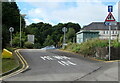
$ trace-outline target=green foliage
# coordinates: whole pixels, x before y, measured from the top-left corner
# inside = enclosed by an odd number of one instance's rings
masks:
[[[104,47],[108,46],[108,40],[104,40],[96,39],[93,39],[89,40],[85,42],[80,45],[80,53],[84,54],[85,55],[90,55],[88,56],[92,55],[95,55],[96,48],[100,47]]]
[[[2,68],[2,73],[4,73],[13,69],[14,68],[19,66],[19,62],[15,59],[15,57],[12,59],[2,59],[2,66],[1,70]]]
[[[65,49],[69,50],[70,51],[78,53],[80,50],[80,45],[75,43],[70,42],[70,44],[69,42]]]
[[[11,27],[15,28],[14,29],[13,35],[14,34],[19,31],[19,26],[20,28],[19,24],[20,26],[20,13],[17,5],[16,2],[10,2],[12,3],[7,2],[3,2],[2,5],[2,33],[4,33],[4,35],[2,35],[2,42],[3,40],[2,44],[2,48],[4,48],[9,45],[10,37],[9,28]],[[25,25],[25,22],[22,16],[22,29]]]
[[[74,51],[72,52],[80,53],[84,55],[90,55],[88,56],[95,55],[96,48],[99,47],[104,47],[108,46],[108,40],[92,39],[90,40],[89,40],[80,44],[70,43],[67,45],[66,49],[69,50]]]
[[[32,49],[34,45],[35,44],[33,44],[30,42],[25,42],[24,47],[27,48],[28,48]]]
[[[35,43],[34,46],[35,49],[40,49],[42,47],[40,43]]]
[[[20,45],[20,33],[18,31],[17,33],[13,35],[13,41],[12,39],[13,47],[19,47]],[[27,35],[26,37],[25,32],[21,32],[22,36],[21,34],[21,40],[22,48],[24,44],[27,39]]]
[[[79,24],[70,22],[64,24],[62,23],[56,24],[58,25],[52,26],[53,25],[46,23],[41,22],[37,23],[34,23],[28,26],[27,27],[25,30],[26,34],[34,34],[36,39],[35,42],[36,43],[38,43],[42,46],[50,45],[50,44],[44,43],[48,41],[46,39],[48,35],[50,35],[52,40],[49,42],[51,42],[56,46],[61,46],[63,41],[63,34],[64,34],[62,30],[63,27],[65,27],[69,30],[68,35],[68,41],[72,41],[73,43],[73,38],[75,41],[75,33],[79,31],[81,27],[80,26]]]
[[[120,42],[117,41],[119,40],[113,40],[112,42],[112,46],[116,48],[119,47],[120,47]]]
[[[54,45],[54,41],[52,39],[50,35],[48,35],[43,45],[45,46],[49,46]]]
[[[3,32],[2,36],[3,40],[2,38],[2,48],[6,47],[7,45],[8,43],[9,45],[9,34],[10,34],[8,29],[7,26],[3,25],[2,26],[2,34]]]
[[[73,38],[74,40],[76,33],[75,35],[75,31],[74,28],[69,28],[69,29],[66,35],[67,41],[68,42],[73,42]]]
[[[26,34],[34,34],[36,39],[35,38],[35,43],[37,43],[41,44],[42,47],[45,40],[47,37],[47,35],[51,35],[52,33],[52,25],[47,23],[39,22],[41,23],[35,23],[37,24],[34,23],[28,26],[27,27],[25,30]]]

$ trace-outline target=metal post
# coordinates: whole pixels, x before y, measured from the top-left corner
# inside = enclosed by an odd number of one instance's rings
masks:
[[[11,48],[12,46],[12,32],[10,32],[11,34]]]
[[[21,14],[20,16],[20,48],[21,46]]]
[[[111,26],[109,24],[109,59],[110,61],[111,51]]]
[[[64,36],[63,45],[63,50],[65,47],[65,30],[64,32]]]
[[[64,44],[66,43],[65,34],[66,36],[65,32],[66,33],[64,30]]]

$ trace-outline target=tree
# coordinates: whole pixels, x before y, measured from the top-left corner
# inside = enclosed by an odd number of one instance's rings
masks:
[[[65,27],[69,30],[70,28],[70,33],[69,31],[68,36],[69,41],[72,41],[73,43],[73,39],[75,39],[75,33],[79,31],[81,27],[80,26],[79,24],[70,22],[69,23],[65,23],[64,25],[64,23],[60,23],[54,26],[51,26],[53,25],[46,23],[41,22],[37,23],[32,23],[31,25],[27,26],[26,30],[25,28],[26,36],[27,34],[31,34],[35,35],[36,41],[34,42],[41,45],[41,47],[44,46],[48,45],[44,42],[48,41],[46,39],[48,38],[48,34],[49,35],[51,39],[54,43],[55,46],[61,46],[62,42],[61,41],[63,38],[64,32],[62,30],[63,27]],[[72,37],[71,38],[71,33],[72,33]],[[71,31],[70,27],[71,29],[72,27],[72,31]],[[74,37],[73,36],[74,33]]]
[[[13,42],[13,47],[19,47],[20,45],[20,35],[18,31],[17,33],[13,35],[13,39],[12,44]],[[27,35],[26,37],[25,32],[21,32],[22,34],[21,40],[22,44],[22,48],[24,45],[25,41],[27,41]]]
[[[8,2],[3,2],[2,5],[2,26],[3,24],[2,29],[2,34],[3,32],[2,39],[3,42],[2,43],[3,48],[7,46],[8,45],[10,41],[9,28],[11,27],[15,28],[14,29],[13,35],[14,34],[19,31],[20,19],[20,13],[17,5],[16,2],[10,2],[12,3]],[[22,19],[22,29],[25,25],[25,22],[23,18]]]
[[[69,28],[69,29],[66,35],[67,41],[68,42],[74,42],[75,38],[75,34],[76,34],[74,29],[73,28]]]
[[[49,35],[48,35],[43,45],[46,46],[54,45],[54,41],[53,41],[51,36]]]
[[[76,31],[75,32],[76,34],[79,30],[80,32],[81,26],[77,23],[67,22],[69,23],[64,24],[66,28],[69,28],[67,29],[72,28]]]

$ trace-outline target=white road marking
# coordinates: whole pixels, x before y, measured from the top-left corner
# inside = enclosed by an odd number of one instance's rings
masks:
[[[71,59],[69,57],[63,56],[50,56],[52,57],[48,56],[43,56],[39,58],[42,58],[44,60],[54,60],[59,59],[57,60],[67,59]]]
[[[60,60],[61,59],[71,59],[69,57],[63,56],[52,56],[55,58]]]
[[[64,64],[60,61],[57,62],[59,63],[64,66],[66,65]]]
[[[45,59],[50,60],[55,60],[49,56],[42,56],[44,57],[39,57],[42,58],[43,60],[47,60]]]
[[[72,65],[78,65],[70,61],[67,62]]]
[[[58,63],[60,63],[60,64],[65,66],[74,65],[78,65],[70,61],[58,61]]]
[[[74,65],[72,66],[78,65],[68,60],[72,59],[71,58],[64,56],[41,56],[40,58],[44,60],[50,60],[48,61],[57,60],[58,63],[64,66],[65,66]],[[66,60],[68,61],[65,61]]]
[[[65,61],[61,61],[62,63],[68,66],[69,66],[69,63]]]

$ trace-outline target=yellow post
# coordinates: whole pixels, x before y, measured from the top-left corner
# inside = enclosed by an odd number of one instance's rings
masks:
[[[2,58],[11,58],[12,56],[12,52],[8,51],[7,49],[3,49],[2,56]]]

